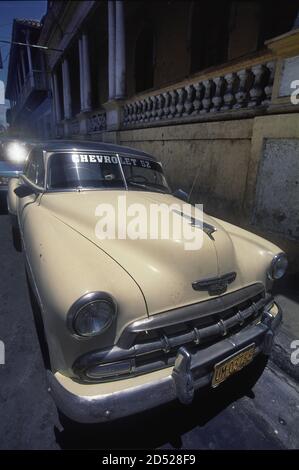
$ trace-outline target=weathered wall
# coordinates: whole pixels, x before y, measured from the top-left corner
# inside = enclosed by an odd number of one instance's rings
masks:
[[[142,149],[156,156],[163,164],[172,188],[182,188],[188,192],[194,183],[192,200],[204,203],[207,211],[219,214],[226,213],[238,220],[242,215],[242,209],[245,193],[247,175],[251,149],[252,119],[246,119],[241,121],[233,121],[202,123],[123,131],[119,135],[120,143],[126,145]]]
[[[299,120],[297,114],[258,117],[236,121],[210,122],[120,131],[118,136],[119,143],[146,151],[156,156],[162,163],[173,189],[181,188],[188,192],[194,183],[191,201],[203,203],[206,212],[244,227],[261,235],[279,245],[290,257],[292,270],[298,269],[299,259],[299,242],[294,236],[298,231],[299,219],[299,174],[295,177],[294,172],[298,173],[298,164],[294,149],[298,148],[299,128]],[[262,211],[264,202],[260,195],[267,190],[267,185],[271,184],[271,176],[262,163],[269,153],[266,149],[266,144],[270,138],[276,143],[276,152],[270,152],[276,160],[274,168],[280,163],[281,171],[275,174],[275,183],[279,191],[285,191],[288,187],[288,194],[284,194],[285,206],[283,227],[279,226],[275,227],[272,223],[261,223],[255,216],[258,206]],[[274,216],[279,208],[280,195],[267,199],[267,206]],[[292,227],[292,237],[290,235],[288,226]],[[283,154],[288,149],[290,154]]]

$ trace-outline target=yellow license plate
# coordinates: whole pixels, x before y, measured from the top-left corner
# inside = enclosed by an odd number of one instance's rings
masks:
[[[214,372],[212,382],[212,388],[217,386],[224,381],[229,377],[242,369],[250,363],[254,357],[255,344],[251,344],[245,348],[235,354],[224,360],[216,364],[214,368]]]

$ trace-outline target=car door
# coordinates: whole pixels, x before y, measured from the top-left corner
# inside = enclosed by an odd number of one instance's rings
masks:
[[[26,227],[28,222],[28,218],[30,218],[30,212],[34,210],[38,207],[44,186],[45,172],[43,151],[40,149],[33,149],[30,154],[24,168],[22,183],[18,190],[18,209],[19,225],[23,236],[23,240],[26,245]]]

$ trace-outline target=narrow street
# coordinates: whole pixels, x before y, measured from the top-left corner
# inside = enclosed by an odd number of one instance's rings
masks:
[[[43,364],[33,320],[26,282],[22,254],[15,251],[12,244],[8,215],[2,212],[0,220],[0,339],[5,343],[6,359],[5,365],[0,365],[0,449],[46,449],[85,448],[108,449],[118,448],[213,449],[293,449],[299,446],[299,387],[271,363],[253,389],[245,395],[238,386],[238,381],[234,380],[208,393],[198,395],[192,406],[186,407],[173,403],[155,410],[105,425],[78,425],[58,416],[55,406],[48,394]]]

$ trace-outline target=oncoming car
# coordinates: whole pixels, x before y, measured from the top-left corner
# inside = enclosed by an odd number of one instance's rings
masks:
[[[126,196],[128,203],[138,203],[147,208],[150,203],[169,205],[180,201],[170,189],[161,165],[153,156],[138,150],[115,145],[83,141],[53,141],[35,145],[28,158],[22,176],[12,179],[9,184],[8,205],[14,229],[20,233],[30,285],[39,306],[39,317],[49,358],[47,373],[50,391],[58,407],[65,415],[78,422],[103,422],[136,413],[176,399],[186,404],[192,401],[195,390],[205,387],[216,387],[242,369],[254,367],[257,360],[270,354],[274,334],[281,320],[282,312],[270,293],[273,281],[283,276],[287,268],[286,255],[275,245],[253,234],[223,221],[204,214],[203,225],[195,228],[202,231],[203,246],[195,251],[186,251],[180,239],[158,240],[143,239],[99,238],[96,234],[96,209],[99,203],[116,207],[119,197]],[[195,209],[186,203],[191,212]]]

